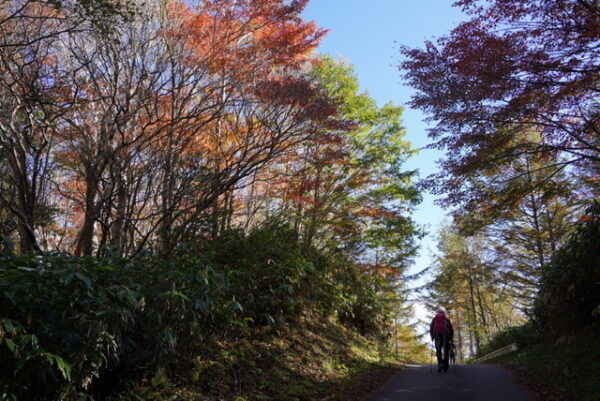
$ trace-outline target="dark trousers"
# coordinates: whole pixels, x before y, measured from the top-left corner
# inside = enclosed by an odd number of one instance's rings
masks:
[[[448,370],[449,362],[449,357],[450,343],[451,339],[444,336],[437,336],[434,340],[436,350],[436,354],[438,363],[438,367],[440,367],[446,371]]]

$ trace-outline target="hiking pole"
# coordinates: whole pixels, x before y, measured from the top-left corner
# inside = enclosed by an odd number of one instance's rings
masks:
[[[432,346],[430,350],[430,357],[431,355],[430,362],[430,373],[432,373],[433,359],[433,338],[432,340]]]

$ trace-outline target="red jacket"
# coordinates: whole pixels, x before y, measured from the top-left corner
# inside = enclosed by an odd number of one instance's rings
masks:
[[[430,335],[432,340],[441,335],[446,339],[451,341],[453,339],[454,331],[452,325],[450,321],[445,314],[441,313],[437,313],[433,319],[430,325]],[[434,330],[435,322],[440,319],[444,319],[444,331],[440,333],[435,333]]]

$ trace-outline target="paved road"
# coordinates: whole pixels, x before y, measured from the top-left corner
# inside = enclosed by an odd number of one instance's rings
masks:
[[[381,389],[372,396],[368,401],[505,401],[526,401],[530,400],[525,390],[518,386],[506,372],[499,367],[487,365],[463,365],[451,366],[449,373],[438,373],[434,370],[431,374],[429,365],[408,365],[405,369],[399,372]]]

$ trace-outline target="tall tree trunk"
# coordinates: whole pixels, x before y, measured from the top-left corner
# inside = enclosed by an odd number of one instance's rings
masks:
[[[469,330],[468,332],[469,336],[469,345],[470,355],[468,356],[474,356],[476,353],[476,351],[474,347],[473,332],[473,330]]]
[[[128,195],[126,184],[126,179],[123,171],[115,171],[116,183],[116,194],[115,217],[111,229],[110,238],[111,236],[111,244],[114,248],[114,251],[121,257],[125,252],[126,230],[127,208]]]
[[[171,252],[172,244],[171,238],[173,221],[173,192],[175,184],[175,180],[173,171],[174,159],[174,149],[173,138],[174,132],[170,131],[167,136],[167,146],[163,170],[163,179],[161,195],[161,220],[159,232],[159,251],[163,256],[167,255]]]
[[[17,228],[19,235],[19,247],[20,253],[25,253],[40,252],[41,250],[39,246],[34,232],[32,227],[27,223],[19,223]]]
[[[478,284],[476,287],[476,291],[475,291],[477,299],[477,304],[479,308],[481,319],[481,323],[484,331],[489,342],[490,339],[491,341],[490,327],[489,329],[488,325],[485,308],[484,307],[484,303],[482,298],[480,286]]]
[[[468,271],[467,278],[469,290],[469,300],[470,302],[472,322],[474,327],[473,328],[476,350],[476,352],[479,352],[481,344],[477,315],[477,311],[475,303],[475,292],[473,278],[472,276],[473,274],[470,264],[468,266],[469,273]]]
[[[542,233],[541,225],[539,219],[539,206],[535,197],[535,195],[532,191],[529,196],[531,204],[533,229],[534,229],[536,233],[536,237],[535,242],[537,256],[539,264],[540,272],[544,270],[545,264],[545,254],[542,239],[541,237]],[[533,182],[531,167],[527,159],[527,171],[529,182]]]
[[[27,148],[25,144],[18,142],[18,146],[14,145],[10,152],[7,152],[8,156],[8,164],[10,167],[13,175],[16,200],[11,202],[0,195],[0,198],[8,209],[13,213],[16,218],[17,224],[17,231],[19,235],[19,245],[21,253],[39,252],[40,248],[38,244],[35,232],[35,228],[38,222],[36,212],[39,206],[38,192],[37,190],[41,185],[36,185],[38,180],[44,180],[38,174],[40,173],[39,166],[32,166],[34,171],[32,176],[29,175],[28,164],[28,157],[34,156],[37,160],[38,155],[30,149]]]
[[[464,355],[463,346],[464,348],[462,333],[462,328],[460,316],[460,311],[459,313],[457,309],[457,320],[456,324],[458,340],[458,348],[457,346],[458,354],[458,360],[462,362],[463,360],[464,362]]]
[[[84,221],[78,236],[75,250],[75,254],[79,256],[88,256],[92,254],[93,248],[93,240],[96,221],[98,217],[98,207],[96,199],[98,192],[99,181],[96,174],[93,173],[89,173],[87,179],[87,185],[85,199],[85,204]]]

